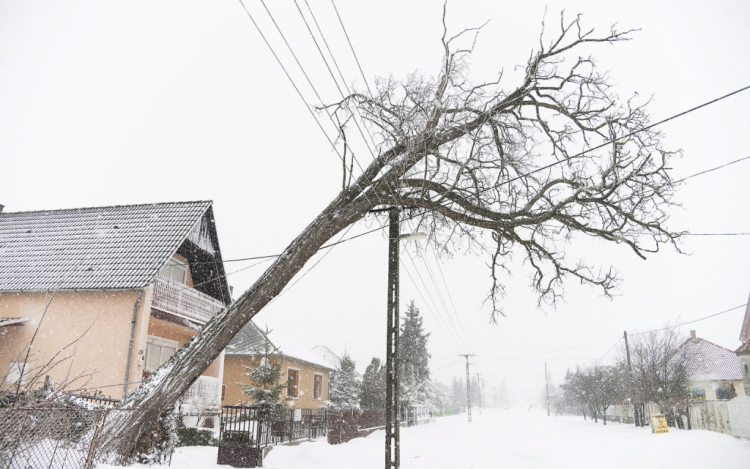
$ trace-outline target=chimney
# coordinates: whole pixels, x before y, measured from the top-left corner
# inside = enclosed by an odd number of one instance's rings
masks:
[[[0,213],[2,213],[4,208],[4,205],[0,204]]]
[[[697,337],[696,336],[696,332],[695,330],[691,330],[690,333],[691,337],[691,341],[694,343],[697,343],[698,341]]]

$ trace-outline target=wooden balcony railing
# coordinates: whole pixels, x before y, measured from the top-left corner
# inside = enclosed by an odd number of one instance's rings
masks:
[[[157,275],[154,281],[154,294],[152,305],[155,308],[181,315],[200,322],[205,323],[224,307],[223,303],[201,292],[182,283]]]

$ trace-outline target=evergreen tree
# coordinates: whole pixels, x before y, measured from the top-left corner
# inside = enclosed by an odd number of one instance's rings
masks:
[[[423,320],[413,300],[408,305],[400,332],[399,347],[401,402],[406,405],[415,402],[425,402],[430,394],[430,389],[425,383],[430,379],[429,364],[430,355],[427,351],[427,341],[430,334],[425,332],[423,326]]]
[[[499,393],[499,402],[495,403],[495,405],[498,405],[502,408],[506,408],[510,406],[510,401],[508,395],[507,386],[505,380],[503,379],[500,384]]]
[[[452,382],[451,391],[451,397],[455,408],[462,409],[466,407],[466,387],[464,381],[454,377]]]
[[[339,366],[336,370],[331,378],[330,383],[329,400],[326,404],[328,408],[335,410],[356,409],[360,407],[359,400],[361,385],[356,376],[355,363],[351,357],[345,353],[342,357]]]
[[[246,384],[240,383],[244,393],[259,406],[270,408],[277,410],[284,408],[285,399],[282,394],[287,384],[281,382],[282,370],[281,361],[271,356],[274,352],[278,353],[278,350],[271,350],[270,344],[266,342],[265,350],[260,355],[259,361],[256,366],[247,366],[244,375],[250,377],[250,383]]]
[[[370,365],[367,368],[363,376],[361,393],[360,398],[361,407],[367,409],[385,409],[386,392],[385,369],[378,358],[373,358]]]

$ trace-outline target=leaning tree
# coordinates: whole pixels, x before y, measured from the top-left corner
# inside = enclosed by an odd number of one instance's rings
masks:
[[[238,300],[217,315],[175,355],[128,397],[123,406],[137,408],[111,428],[124,449],[130,448],[166,408],[182,394],[248,321],[273,299],[328,240],[378,207],[410,207],[422,228],[448,249],[460,240],[481,244],[487,251],[492,285],[489,294],[494,316],[502,313],[499,303],[502,292],[501,273],[512,254],[523,257],[532,270],[532,286],[541,301],[554,302],[560,295],[566,278],[597,286],[608,295],[616,285],[615,271],[567,259],[564,248],[574,235],[624,244],[638,256],[657,251],[662,244],[674,244],[679,235],[665,227],[675,184],[667,172],[667,161],[675,153],[663,150],[658,133],[650,127],[644,103],[618,100],[605,73],[600,73],[589,54],[591,47],[628,40],[631,32],[612,29],[603,35],[582,27],[580,16],[568,21],[563,16],[552,40],[544,32],[537,51],[530,56],[521,80],[509,86],[501,76],[477,84],[469,80],[469,60],[477,30],[466,30],[450,38],[445,27],[442,42],[444,53],[436,79],[415,73],[403,81],[382,79],[373,93],[353,93],[338,102],[320,107],[341,123],[338,144],[342,147],[344,179],[342,190],[289,245],[261,277]],[[370,130],[374,142],[373,159],[356,174],[347,138],[356,122]]]

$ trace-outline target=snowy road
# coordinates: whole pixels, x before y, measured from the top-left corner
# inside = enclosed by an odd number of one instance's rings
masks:
[[[473,423],[467,423],[466,415],[439,418],[432,424],[401,429],[401,467],[405,469],[428,469],[551,468],[559,469],[602,468],[612,469],[695,468],[747,469],[750,465],[750,442],[707,431],[672,431],[668,434],[654,435],[647,429],[637,429],[631,426],[611,423],[605,427],[577,417],[548,417],[542,411],[486,411],[480,416],[475,410]],[[264,460],[264,467],[271,469],[337,469],[342,468],[381,469],[384,465],[384,432],[380,430],[366,438],[356,439],[344,445],[331,446],[323,439],[295,446],[275,447]],[[220,467],[215,465],[217,448],[178,448],[171,466],[177,469]]]

